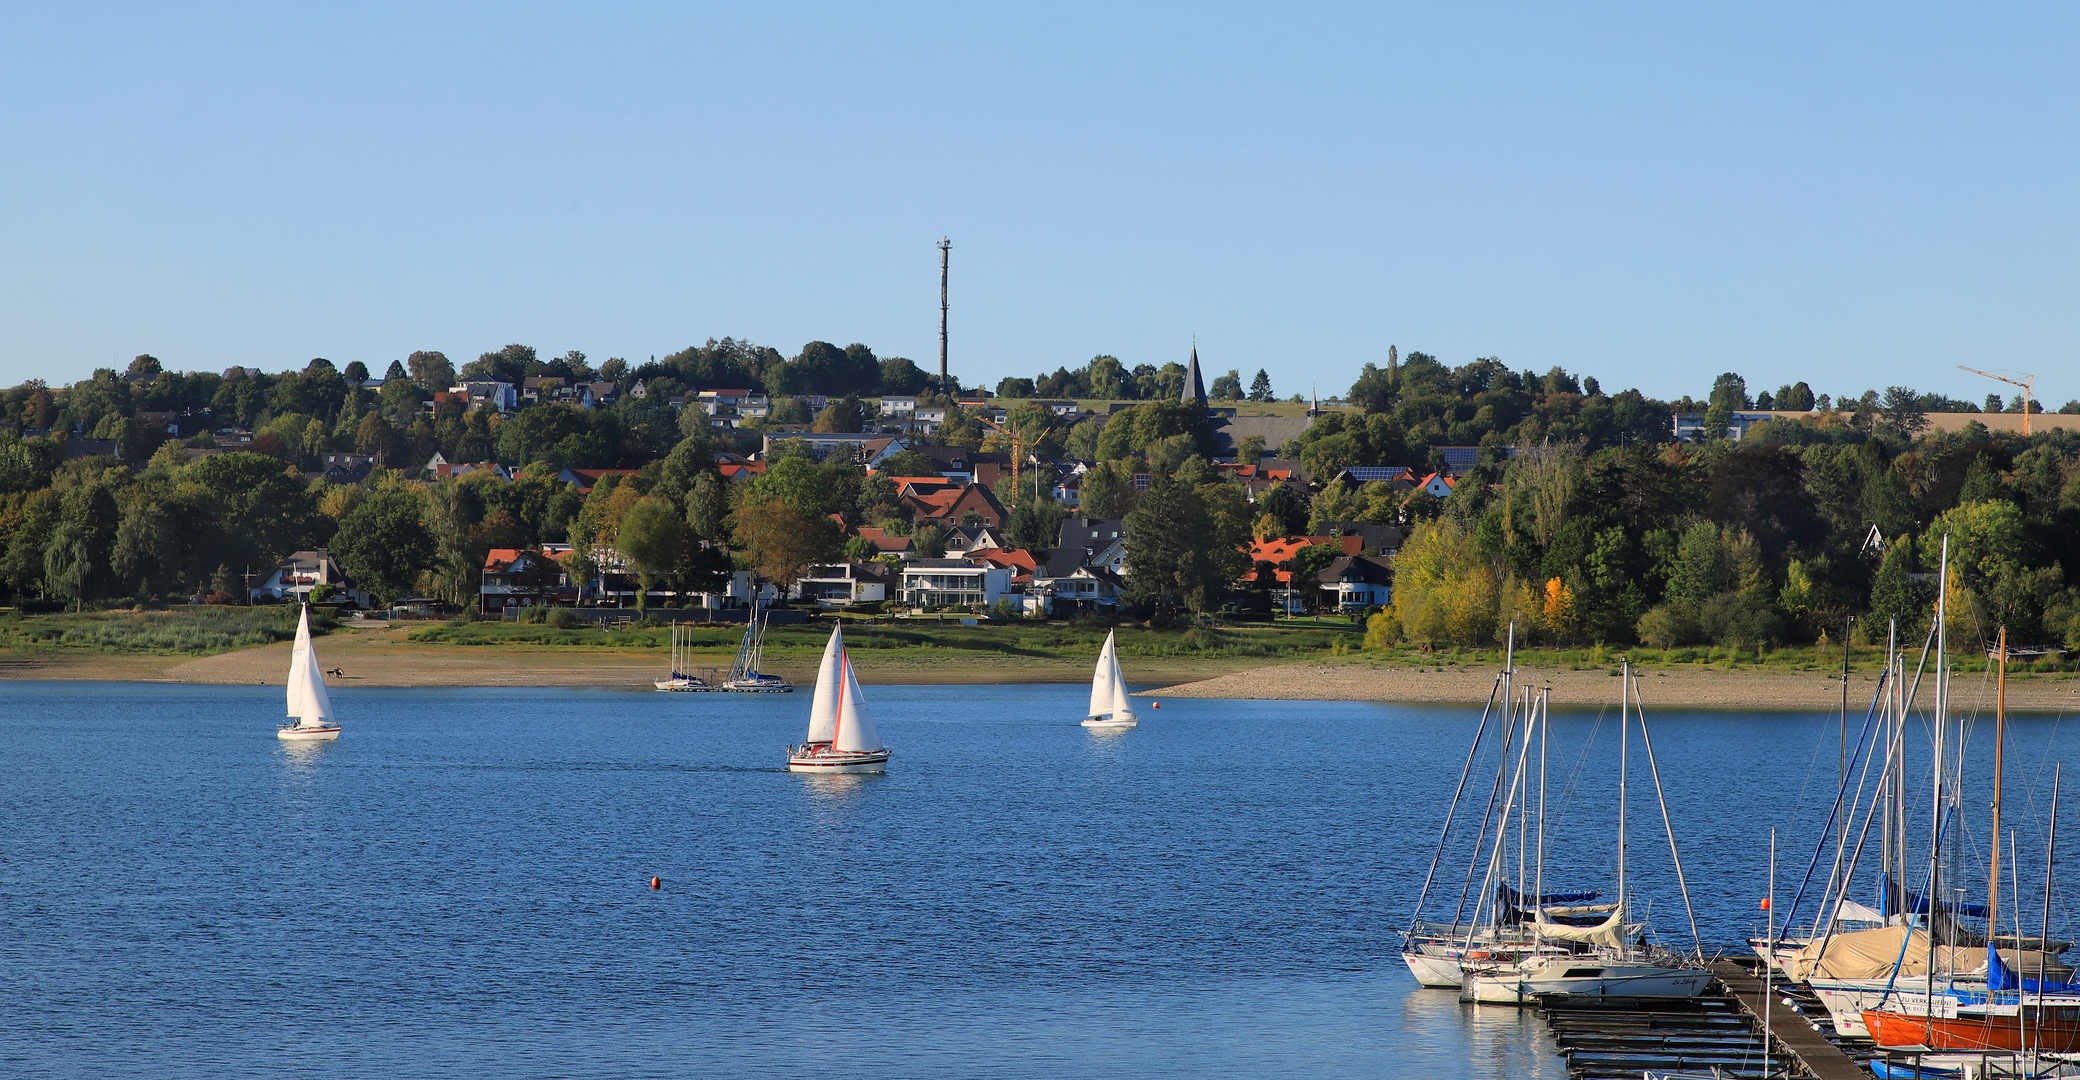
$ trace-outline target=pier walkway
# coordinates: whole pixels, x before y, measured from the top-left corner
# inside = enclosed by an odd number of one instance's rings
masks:
[[[1751,966],[1723,961],[1711,966],[1719,982],[1758,1027],[1767,1009],[1771,1034],[1781,1050],[1796,1059],[1805,1072],[1817,1080],[1869,1080],[1871,1074],[1818,1031],[1805,1017],[1784,1003],[1777,993],[1765,995],[1763,981]]]

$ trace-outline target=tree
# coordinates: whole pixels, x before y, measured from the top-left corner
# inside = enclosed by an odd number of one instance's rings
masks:
[[[1128,595],[1134,602],[1162,612],[1184,608],[1198,614],[1211,610],[1228,587],[1248,568],[1246,560],[1226,525],[1210,513],[1203,492],[1184,480],[1158,476],[1137,501],[1125,520],[1128,567]]]
[[[819,433],[849,433],[861,431],[864,423],[864,411],[858,396],[849,395],[831,402],[816,418],[814,430]]]
[[[881,359],[879,375],[879,391],[885,394],[914,394],[922,390],[930,382],[931,376],[909,359],[901,357],[889,357]]]
[[[423,503],[409,491],[395,488],[373,492],[344,517],[330,547],[342,568],[363,589],[385,602],[411,593],[421,568],[431,563],[435,554],[434,539],[422,520]]]
[[[636,501],[621,518],[618,550],[636,571],[641,585],[638,595],[638,609],[645,609],[647,595],[656,582],[673,574],[691,556],[692,538],[686,525],[669,501],[655,496],[646,496]]]
[[[1209,398],[1213,400],[1243,400],[1244,394],[1238,370],[1231,369],[1215,379],[1209,392]]]
[[[139,595],[156,593],[172,586],[182,558],[181,537],[171,517],[155,498],[141,489],[132,499],[118,526],[111,560],[113,572],[125,585],[134,585]]]
[[[1043,550],[1052,548],[1059,541],[1061,520],[1067,515],[1067,509],[1051,498],[1021,500],[1011,514],[1006,527],[1007,537],[1015,546]]]
[[[1094,466],[1084,474],[1079,497],[1079,510],[1083,516],[1099,518],[1124,518],[1132,508],[1137,497],[1132,469],[1117,462],[1106,461]]]
[[[132,376],[143,375],[157,375],[163,370],[159,359],[149,354],[140,354],[134,358],[127,368],[127,374]]]
[[[745,555],[754,573],[785,590],[796,584],[809,566],[833,560],[842,554],[841,535],[835,523],[825,515],[799,513],[780,498],[765,498],[747,503],[731,515],[733,539]]]
[[[1886,389],[1882,399],[1882,422],[1886,428],[1910,440],[1918,436],[1929,424],[1918,394],[1912,388],[1901,386],[1891,386]]]
[[[1260,368],[1252,381],[1248,394],[1248,400],[1255,402],[1270,402],[1275,400],[1271,382],[1265,369]]]
[[[93,553],[85,530],[69,521],[61,521],[51,533],[43,558],[43,580],[50,593],[62,599],[72,599],[76,610],[82,610],[93,583]]]
[[[443,353],[438,351],[414,351],[405,361],[411,380],[429,391],[444,392],[458,381],[455,367]]]

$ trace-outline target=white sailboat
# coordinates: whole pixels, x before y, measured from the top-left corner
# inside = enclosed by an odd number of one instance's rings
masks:
[[[713,692],[721,689],[696,676],[686,673],[686,668],[691,666],[686,661],[691,652],[690,640],[682,644],[682,626],[675,621],[672,626],[672,653],[670,676],[666,679],[653,682],[657,690],[671,692]]]
[[[1094,672],[1087,718],[1080,722],[1084,727],[1122,729],[1136,726],[1138,721],[1132,710],[1116,653],[1115,634],[1109,631]]]
[[[287,684],[287,715],[296,719],[296,723],[278,727],[278,737],[285,740],[334,741],[339,737],[340,726],[332,720],[334,715],[326,685],[311,641],[307,604],[301,613]]]
[[[735,663],[721,687],[730,692],[753,693],[777,693],[792,692],[795,687],[779,676],[761,672],[763,647],[769,618],[762,618],[755,602]]]
[[[835,628],[821,660],[806,739],[800,747],[789,747],[788,766],[790,771],[813,773],[883,773],[891,752],[880,743],[843,644],[841,628]]]

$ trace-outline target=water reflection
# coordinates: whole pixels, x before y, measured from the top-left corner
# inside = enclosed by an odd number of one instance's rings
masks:
[[[799,778],[812,798],[818,803],[829,808],[843,807],[855,800],[865,789],[867,785],[884,778],[885,774],[855,773],[851,774],[802,774]]]
[[[1414,1043],[1440,1043],[1439,1050],[1455,1045],[1470,1069],[1462,1075],[1475,1077],[1543,1078],[1564,1075],[1546,1029],[1539,1023],[1535,1010],[1514,1007],[1461,1004],[1455,989],[1416,988],[1402,996],[1402,1020],[1407,1040]]]

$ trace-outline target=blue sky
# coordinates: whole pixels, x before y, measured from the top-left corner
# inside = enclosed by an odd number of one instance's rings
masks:
[[[936,363],[938,237],[953,238],[952,367],[970,384],[1115,354],[1130,364],[1182,359],[1195,335],[1208,368],[1269,369],[1278,391],[1339,390],[1391,344],[1458,363],[1486,354],[1541,372],[1554,364],[1661,396],[1704,395],[1718,371],[1739,370],[1757,390],[1804,378],[1822,393],[1901,383],[1976,399],[1995,388],[1954,365],[2034,371],[2047,404],[2077,396],[2080,8],[2069,5],[1210,6],[874,7],[726,6],[7,6],[0,9],[0,380],[70,381],[148,350],[177,368],[296,367],[313,355],[380,366],[424,347],[464,360],[509,342],[637,360],[728,334],[792,351],[816,338]]]

